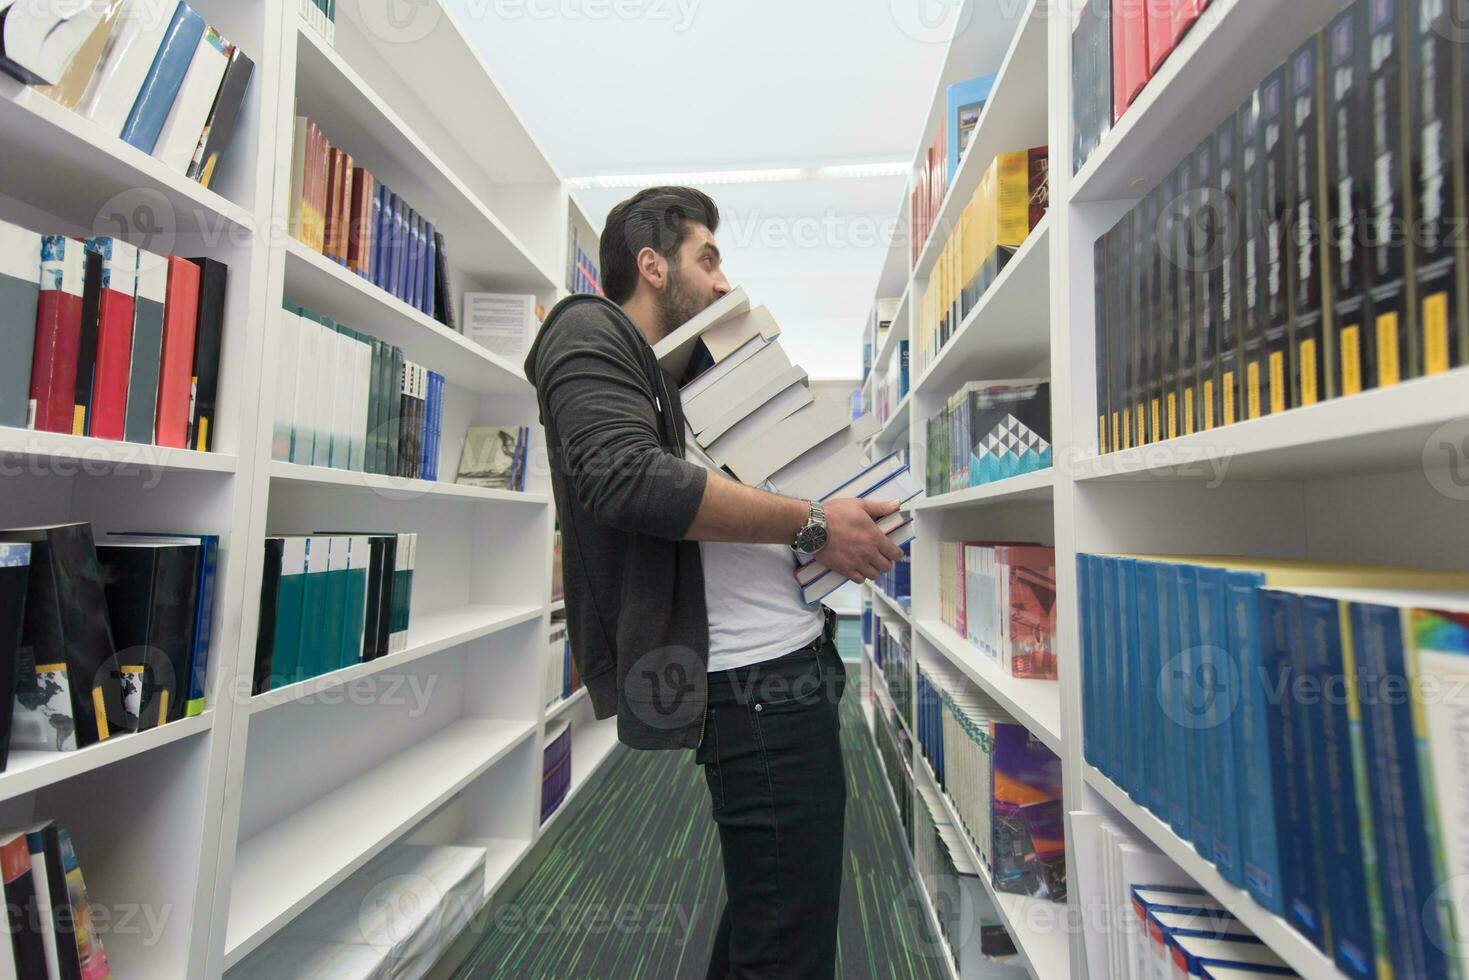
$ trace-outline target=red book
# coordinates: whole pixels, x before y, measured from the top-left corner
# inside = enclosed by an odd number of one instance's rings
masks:
[[[1142,90],[1150,76],[1148,66],[1146,0],[1114,0],[1113,17],[1114,122],[1120,121]]]
[[[1209,5],[1210,0],[1173,0],[1173,22],[1174,46],[1176,47]]]
[[[35,428],[42,431],[72,433],[73,424],[76,372],[81,329],[84,268],[84,245],[82,241],[64,236],[49,235],[42,238],[41,284],[37,309],[30,391],[30,398],[35,404]]]
[[[336,229],[338,221],[337,209],[338,191],[340,180],[340,152],[334,147],[328,150],[325,220],[324,253],[328,258],[336,258]]]
[[[124,435],[130,369],[138,259],[138,248],[115,238],[93,239],[93,245],[101,253],[103,263],[91,415],[88,421],[88,434],[97,438],[121,440]]]
[[[1173,50],[1177,37],[1175,33],[1175,5],[1178,0],[1146,0],[1147,40],[1147,60],[1149,77],[1157,73]]]
[[[182,448],[187,447],[193,377],[192,373],[200,279],[200,268],[186,259],[168,255],[168,279],[165,297],[164,326],[154,444],[167,447]]]
[[[351,221],[348,231],[347,262],[349,270],[364,276],[368,274],[367,261],[371,248],[370,206],[375,189],[375,181],[371,174],[363,168],[355,166],[352,177],[352,194]]]
[[[353,214],[353,184],[354,164],[350,154],[340,151],[338,163],[339,167],[337,194],[336,252],[337,261],[345,266],[347,262],[352,218]]]

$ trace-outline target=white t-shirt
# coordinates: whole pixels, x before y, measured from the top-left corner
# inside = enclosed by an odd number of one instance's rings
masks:
[[[701,542],[710,642],[709,672],[723,671],[774,659],[803,647],[821,635],[825,623],[822,606],[805,606],[794,572],[796,565],[795,554],[788,545]],[[712,471],[710,479],[726,478],[719,467],[699,448],[692,433],[687,433],[687,458]],[[768,481],[762,489],[774,490]]]

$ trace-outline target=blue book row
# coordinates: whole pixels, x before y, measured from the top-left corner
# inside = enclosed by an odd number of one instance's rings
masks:
[[[1423,698],[1422,693],[1464,681],[1469,637],[1469,575],[1404,569],[1220,557],[1183,560],[1083,554],[1078,559],[1085,759],[1167,825],[1223,876],[1323,950],[1344,974],[1353,978],[1458,976],[1465,910],[1447,898],[1465,870],[1457,835],[1464,822],[1465,778],[1459,776],[1460,745],[1449,736],[1469,723],[1469,699]]]

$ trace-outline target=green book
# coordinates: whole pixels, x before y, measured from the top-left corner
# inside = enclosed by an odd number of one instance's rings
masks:
[[[371,551],[370,539],[366,535],[334,539],[346,543],[345,598],[342,623],[342,640],[340,646],[339,667],[348,667],[361,661],[362,657]]]
[[[344,642],[343,635],[346,613],[349,573],[348,553],[350,538],[343,536],[324,537],[327,560],[325,603],[322,609],[322,641],[314,667],[313,676],[328,673],[340,667]]]
[[[306,554],[305,583],[303,591],[300,635],[300,649],[294,681],[299,681],[322,673],[323,651],[326,641],[326,611],[328,607],[329,571],[329,538],[313,536],[306,539]]]
[[[306,582],[308,538],[298,536],[283,537],[280,579],[277,602],[270,688],[278,687],[294,682],[299,672],[300,646]]]

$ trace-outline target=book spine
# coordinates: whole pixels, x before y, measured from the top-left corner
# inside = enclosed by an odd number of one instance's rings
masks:
[[[174,10],[171,22],[120,135],[123,140],[145,153],[152,153],[205,30],[204,19],[185,3],[180,3]]]
[[[1276,812],[1272,770],[1282,763],[1272,754],[1267,722],[1269,698],[1283,696],[1273,685],[1272,665],[1264,662],[1258,592],[1265,578],[1257,573],[1232,571],[1226,575],[1229,653],[1238,670],[1239,686],[1235,747],[1236,798],[1240,831],[1240,867],[1244,885],[1256,901],[1279,916],[1284,914],[1280,883]]]
[[[1319,227],[1324,212],[1324,65],[1322,39],[1318,34],[1301,47],[1288,63],[1291,88],[1288,137],[1287,252],[1290,305],[1290,352],[1287,359],[1290,369],[1291,405],[1312,406],[1326,397],[1325,329],[1323,299],[1324,249]]]
[[[1367,358],[1364,386],[1386,388],[1410,377],[1416,358],[1416,316],[1409,294],[1411,254],[1403,228],[1411,228],[1407,187],[1405,112],[1407,93],[1403,64],[1405,6],[1412,0],[1371,0],[1369,13],[1368,92],[1361,105],[1367,114],[1363,124],[1370,149],[1367,260],[1374,329],[1371,337],[1365,338],[1363,348]]]
[[[216,419],[228,271],[226,264],[210,258],[199,257],[188,259],[199,269],[199,291],[192,370],[194,397],[190,416],[188,445],[194,450],[204,452],[211,451]]]
[[[237,127],[239,115],[254,69],[254,62],[238,48],[231,49],[230,62],[212,108],[194,160],[187,175],[196,180],[205,188],[209,187],[225,150],[229,147]]]
[[[29,399],[34,403],[35,426],[38,430],[62,433],[72,433],[78,351],[81,329],[84,264],[82,241],[61,236],[44,236],[42,240],[41,274]]]
[[[84,253],[83,292],[77,350],[73,398],[73,414],[70,431],[72,435],[87,436],[92,413],[98,338],[98,323],[101,306],[103,260],[101,255],[88,247]]]
[[[1242,217],[1240,317],[1238,331],[1241,408],[1241,420],[1257,419],[1265,414],[1265,324],[1267,309],[1270,222],[1266,197],[1266,175],[1264,121],[1265,90],[1262,86],[1249,97],[1238,112],[1240,173],[1239,200]]]
[[[4,325],[0,327],[0,425],[22,428],[32,427],[34,414],[30,391],[41,275],[41,235],[0,220],[0,309]]]
[[[1140,769],[1140,803],[1162,819],[1166,819],[1165,794],[1166,782],[1165,753],[1156,751],[1156,747],[1164,744],[1161,717],[1156,710],[1158,679],[1167,662],[1162,657],[1160,622],[1162,601],[1159,594],[1159,564],[1154,562],[1137,561],[1135,567],[1138,659],[1137,701],[1131,702],[1137,706],[1134,721]]]
[[[143,250],[139,250],[137,290],[135,300],[124,437],[127,441],[142,444],[151,444],[154,440],[164,329],[169,266],[165,257]]]
[[[1168,247],[1177,308],[1176,375],[1174,386],[1177,402],[1170,414],[1176,421],[1175,434],[1192,435],[1199,427],[1199,399],[1198,395],[1200,316],[1198,306],[1199,263],[1197,259],[1195,236],[1199,219],[1192,202],[1200,200],[1195,175],[1195,157],[1190,153],[1174,173],[1176,201],[1185,202],[1181,213],[1178,205],[1170,204],[1174,224]]]
[[[98,319],[97,352],[91,413],[88,422],[88,434],[99,438],[122,440],[124,433],[137,282],[138,249],[116,239],[94,239],[103,263]]]
[[[198,571],[197,600],[192,648],[189,659],[189,685],[183,713],[187,717],[200,716],[207,706],[208,673],[211,649],[213,617],[219,550],[219,537],[214,535],[200,536]]]
[[[185,449],[188,443],[188,422],[200,281],[199,268],[184,258],[168,256],[168,280],[159,379],[159,390],[155,430],[155,445]]]
[[[1244,886],[1241,857],[1240,802],[1243,795],[1237,761],[1239,754],[1239,666],[1229,640],[1229,613],[1225,569],[1200,567],[1198,571],[1198,616],[1202,662],[1207,667],[1202,676],[1212,679],[1212,689],[1208,692],[1202,734],[1209,758],[1215,760],[1213,777],[1210,782],[1211,857],[1223,878],[1240,887]]]
[[[1163,742],[1174,747],[1164,758],[1163,786],[1164,810],[1157,815],[1180,836],[1186,839],[1188,824],[1188,759],[1183,750],[1186,733],[1179,708],[1183,702],[1182,677],[1176,668],[1184,648],[1180,645],[1179,590],[1179,566],[1169,562],[1158,562],[1155,569],[1160,661],[1165,667],[1158,675],[1157,698],[1158,729]]]
[[[1200,680],[1206,667],[1203,656],[1199,616],[1199,568],[1192,565],[1179,565],[1178,570],[1179,663],[1183,679],[1175,693],[1174,709],[1184,732],[1184,754],[1187,760],[1188,815],[1187,832],[1184,837],[1205,860],[1212,860],[1212,835],[1211,816],[1213,809],[1210,781],[1215,773],[1200,761],[1211,758],[1205,738],[1206,713],[1209,705]]]
[[[1247,199],[1242,188],[1241,150],[1243,145],[1240,114],[1233,114],[1216,131],[1214,139],[1214,162],[1216,186],[1219,193],[1220,225],[1217,230],[1226,244],[1220,256],[1220,274],[1216,284],[1219,290],[1219,316],[1214,357],[1219,388],[1217,425],[1232,425],[1243,417],[1240,401],[1243,351],[1240,346],[1246,312],[1244,264],[1246,251],[1249,247]]]
[[[1262,195],[1260,253],[1263,282],[1261,316],[1262,332],[1260,414],[1277,414],[1298,405],[1293,376],[1297,373],[1290,362],[1296,348],[1291,330],[1291,316],[1288,249],[1291,214],[1289,156],[1288,66],[1282,66],[1269,76],[1259,89],[1260,115],[1258,120],[1262,171]]]
[[[1331,313],[1335,337],[1329,337],[1328,367],[1333,384],[1327,394],[1354,395],[1368,387],[1364,373],[1364,357],[1370,356],[1365,332],[1372,322],[1370,302],[1366,287],[1368,271],[1366,242],[1369,193],[1370,140],[1364,128],[1367,118],[1365,89],[1368,85],[1366,3],[1356,2],[1330,24],[1327,31],[1329,92],[1327,122],[1328,187],[1329,215],[1328,259],[1332,293]]]

